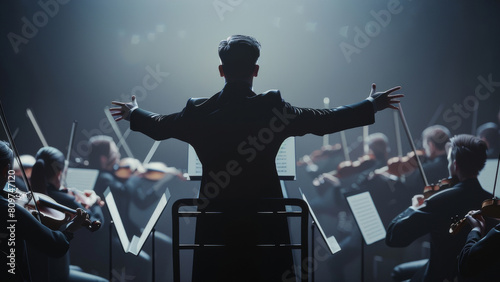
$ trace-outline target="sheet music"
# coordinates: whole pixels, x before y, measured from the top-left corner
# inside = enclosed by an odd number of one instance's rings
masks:
[[[306,196],[302,192],[300,188],[299,187],[299,191],[302,196],[303,199],[306,203],[309,209],[310,214],[314,221],[324,241],[328,247],[330,252],[332,255],[337,252],[341,250],[341,248],[336,239],[334,236],[327,237],[323,230],[308,201],[307,200]]]
[[[142,248],[150,233],[156,224],[167,204],[171,196],[169,190],[167,189],[160,199],[146,226],[140,236],[133,235],[131,242],[129,240],[115,201],[109,187],[108,187],[104,193],[106,203],[113,221],[121,243],[124,250],[124,252],[131,253],[135,255],[139,254]]]
[[[353,213],[355,219],[364,238],[367,245],[371,244],[385,238],[386,236],[386,231],[380,218],[380,217],[369,192],[365,192],[354,195],[346,197],[349,205]]]
[[[295,137],[288,137],[282,144],[280,148],[276,157],[276,168],[280,179],[291,180],[295,180],[296,175],[295,158]],[[202,173],[202,165],[194,149],[191,145],[188,145],[188,174],[191,180],[197,180],[201,179]]]
[[[497,164],[498,160],[496,159],[487,159],[485,165],[485,167],[483,168],[478,176],[478,179],[483,189],[489,192],[489,193],[493,193],[494,183],[496,171]],[[497,187],[496,193],[498,196],[499,192],[498,194],[499,187]],[[499,185],[497,182],[497,186]]]
[[[99,174],[99,170],[95,169],[72,168],[68,168],[67,173],[66,182],[69,188],[75,188],[81,191],[88,190],[93,190],[97,179]]]

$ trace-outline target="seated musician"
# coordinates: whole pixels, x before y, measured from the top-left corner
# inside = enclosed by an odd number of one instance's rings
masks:
[[[423,195],[417,195],[412,198],[412,205],[393,219],[387,230],[386,244],[391,247],[405,247],[422,236],[429,234],[431,242],[430,257],[427,263],[414,274],[411,281],[442,281],[446,279],[453,281],[458,276],[457,257],[466,239],[466,234],[450,235],[449,230],[452,219],[457,215],[462,215],[471,210],[480,208],[483,200],[492,197],[489,193],[482,189],[477,177],[485,164],[486,158],[486,144],[478,138],[471,135],[464,135],[453,136],[448,154],[448,161],[449,175],[457,178],[459,182],[451,188],[441,191],[425,200]]]
[[[425,153],[424,160],[422,167],[429,183],[436,183],[448,173],[447,152],[445,147],[448,142],[451,135],[450,131],[445,127],[441,125],[434,125],[426,128],[422,133],[422,146]],[[416,165],[414,171],[406,177],[406,183],[413,195],[419,192],[425,184],[422,178],[422,176]]]
[[[500,256],[498,255],[500,252],[500,223],[487,232],[485,220],[479,213],[478,215],[479,210],[469,212],[466,218],[472,228],[468,235],[467,240],[459,256],[459,265],[458,265],[460,274],[472,281],[492,281],[493,278],[498,276],[497,271],[500,266]]]
[[[498,125],[492,122],[488,122],[478,127],[476,136],[483,140],[487,144],[488,148],[487,153],[488,158],[495,159],[499,156],[500,150],[500,133]]]
[[[2,253],[0,261],[2,266],[0,274],[0,281],[40,281],[34,278],[30,269],[32,265],[27,261],[26,248],[35,249],[47,256],[56,258],[63,256],[67,253],[70,241],[73,237],[73,232],[80,228],[85,218],[81,210],[77,210],[78,215],[72,223],[63,231],[54,231],[45,226],[41,223],[28,211],[19,205],[11,203],[9,195],[12,195],[11,190],[12,186],[10,186],[0,194],[0,219],[3,224],[0,230],[0,248]],[[12,166],[13,160],[13,153],[8,144],[0,140],[0,186],[3,187],[13,178],[8,178],[9,172]],[[7,238],[12,238],[11,234],[15,234],[14,239],[10,240]],[[8,220],[16,220],[9,224]]]
[[[31,179],[31,184],[34,191],[50,196],[53,199],[58,203],[73,209],[82,209],[89,215],[91,221],[99,221],[102,223],[104,219],[100,204],[101,200],[97,197],[93,191],[86,199],[91,200],[83,203],[82,198],[78,198],[61,187],[61,179],[63,172],[65,158],[62,152],[53,147],[42,147],[37,153],[35,157],[36,161],[33,167]],[[70,258],[68,252],[64,257],[56,259],[48,259],[48,264],[37,264],[36,270],[38,275],[42,276],[47,276],[49,280],[88,281],[105,281],[105,279],[84,272],[78,267],[70,267]],[[46,261],[44,255],[37,252],[29,252],[30,260],[34,260],[33,256],[39,260]],[[85,245],[88,247],[90,242]]]

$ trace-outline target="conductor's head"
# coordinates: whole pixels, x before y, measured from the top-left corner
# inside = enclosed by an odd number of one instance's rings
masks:
[[[241,81],[252,83],[252,79],[257,76],[259,67],[256,63],[260,55],[260,43],[254,38],[250,36],[240,35],[232,35],[225,40],[221,41],[218,48],[218,53],[222,64],[219,66],[219,70],[221,77],[225,77],[226,82]]]

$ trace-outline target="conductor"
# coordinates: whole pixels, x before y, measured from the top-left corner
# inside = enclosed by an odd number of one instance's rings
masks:
[[[229,209],[225,221],[213,226],[213,220],[197,220],[196,242],[216,245],[222,243],[229,247],[218,253],[196,250],[194,257],[193,281],[282,281],[293,265],[291,252],[268,252],[248,246],[270,239],[279,244],[288,239],[287,221],[257,222],[253,217],[241,216],[241,211],[248,211],[253,208],[250,200],[283,197],[275,164],[275,157],[283,141],[290,136],[301,136],[310,133],[320,136],[351,128],[374,123],[376,112],[388,108],[396,109],[402,94],[390,94],[401,88],[395,87],[383,92],[375,92],[375,83],[368,98],[358,103],[331,109],[314,109],[295,107],[284,101],[279,90],[270,90],[261,94],[254,93],[252,89],[253,78],[258,76],[259,66],[256,62],[260,55],[261,45],[255,38],[243,35],[234,35],[220,42],[218,49],[221,64],[218,68],[221,77],[226,80],[222,90],[209,98],[191,98],[180,112],[164,115],[153,113],[139,108],[135,97],[129,102],[111,102],[116,106],[109,110],[117,121],[124,119],[130,121],[130,128],[157,140],[175,138],[193,145],[203,167],[199,198],[206,198],[208,207]],[[281,230],[278,235],[268,230],[277,228]]]

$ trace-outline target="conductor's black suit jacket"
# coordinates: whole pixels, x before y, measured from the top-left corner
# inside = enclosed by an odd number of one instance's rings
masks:
[[[284,101],[279,91],[275,90],[256,95],[247,83],[228,83],[221,91],[210,98],[195,98],[189,99],[184,109],[180,112],[167,115],[159,115],[139,108],[130,113],[131,130],[139,131],[156,140],[174,138],[187,142],[193,146],[203,166],[200,194],[200,198],[227,200],[241,207],[241,201],[250,199],[273,198],[283,198],[275,163],[275,157],[283,141],[290,136],[300,136],[310,133],[317,135],[322,135],[374,123],[374,105],[369,99],[356,104],[332,109],[312,109],[295,107]],[[203,227],[197,221],[197,240],[203,237],[208,240],[209,235],[200,233],[215,229],[207,225]],[[217,201],[210,201],[210,205]]]

